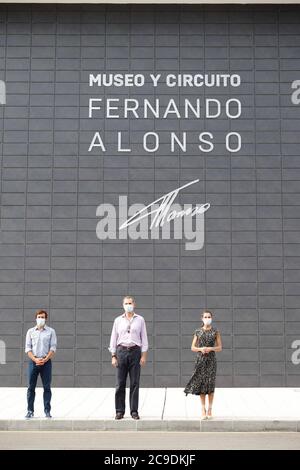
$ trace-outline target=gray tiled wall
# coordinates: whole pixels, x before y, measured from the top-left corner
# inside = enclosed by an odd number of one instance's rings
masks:
[[[150,343],[149,361],[143,372],[142,386],[184,386],[192,372],[194,357],[190,350],[192,333],[199,323],[200,312],[205,306],[215,312],[215,321],[222,334],[224,349],[218,356],[218,386],[300,386],[300,366],[292,363],[292,342],[300,337],[300,246],[299,143],[300,108],[291,103],[291,82],[300,78],[300,9],[296,7],[193,6],[17,5],[0,5],[0,77],[7,85],[7,104],[0,107],[1,155],[0,338],[6,345],[6,365],[0,365],[0,386],[17,386],[26,384],[26,362],[23,350],[24,335],[37,308],[46,308],[50,314],[50,323],[58,332],[59,346],[54,369],[56,386],[114,386],[114,375],[107,350],[113,318],[119,313],[122,294],[129,292],[137,296],[138,310],[147,320]],[[207,122],[200,120],[181,121],[179,129],[191,132],[193,144],[187,153],[169,153],[168,131],[174,129],[175,121],[118,120],[118,127],[130,132],[131,154],[117,154],[114,147],[116,121],[88,120],[88,73],[101,72],[177,72],[239,73],[243,84],[231,93],[242,100],[242,116],[234,122],[224,119]],[[181,202],[211,202],[205,221],[205,245],[201,251],[185,251],[184,241],[101,241],[96,238],[96,207],[103,202],[117,203],[118,194],[128,194],[130,203],[150,201],[196,177],[201,181],[182,196]],[[156,126],[163,142],[158,152],[150,154],[141,150],[140,135]],[[215,134],[217,143],[213,152],[203,154],[195,146],[197,133],[208,128]],[[230,126],[242,134],[243,146],[238,154],[224,151],[223,139]],[[107,154],[87,151],[94,131],[102,126],[107,144]],[[207,96],[225,95],[228,91],[212,89],[205,92]],[[153,89],[139,90],[140,97],[152,95]],[[190,89],[189,94],[203,96],[203,90]],[[165,98],[174,91],[158,89]],[[114,88],[110,94],[128,93]]]

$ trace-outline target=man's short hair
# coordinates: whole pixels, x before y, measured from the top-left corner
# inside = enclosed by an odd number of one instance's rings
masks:
[[[45,314],[45,318],[47,319],[48,317],[48,313],[44,310],[37,310],[35,314],[35,318],[37,318],[37,316],[41,314]]]
[[[134,297],[130,295],[127,295],[123,297],[123,304],[125,300],[126,299],[130,299],[134,302],[132,303],[137,303],[135,302],[135,298]]]

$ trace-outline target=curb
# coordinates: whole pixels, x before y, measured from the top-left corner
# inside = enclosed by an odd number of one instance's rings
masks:
[[[226,420],[213,419],[209,420],[142,420],[137,421],[129,420],[116,421],[111,419],[105,420],[80,420],[44,419],[34,418],[31,420],[0,420],[0,431],[98,431],[129,432],[143,431],[164,432],[277,432],[300,432],[300,420]]]

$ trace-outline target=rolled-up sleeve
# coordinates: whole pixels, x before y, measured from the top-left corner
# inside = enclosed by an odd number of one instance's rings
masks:
[[[28,330],[26,335],[25,346],[25,353],[29,353],[27,352],[32,351],[32,343],[31,339],[30,330]]]
[[[55,330],[53,329],[51,333],[50,346],[50,350],[54,352],[56,352],[57,346],[57,338]]]
[[[141,335],[141,350],[142,352],[146,352],[148,349],[148,340],[146,326],[145,320],[143,318],[142,322]]]
[[[116,351],[117,347],[117,322],[115,319],[113,326],[110,341],[109,350],[113,355]]]

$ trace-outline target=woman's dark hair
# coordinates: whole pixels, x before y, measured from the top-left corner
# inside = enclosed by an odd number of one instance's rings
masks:
[[[205,313],[209,313],[211,316],[212,317],[213,317],[213,313],[209,310],[205,309],[206,310],[203,310],[202,314],[202,318]]]

